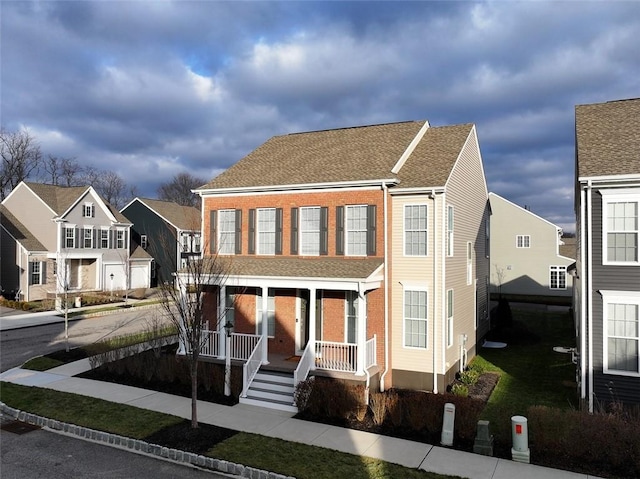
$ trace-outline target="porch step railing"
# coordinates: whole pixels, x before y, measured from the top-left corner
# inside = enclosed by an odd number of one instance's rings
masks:
[[[297,386],[298,383],[305,380],[307,378],[310,371],[313,368],[314,362],[313,348],[311,343],[308,343],[301,357],[297,367],[294,372],[294,386]]]
[[[231,359],[245,361],[250,357],[261,337],[253,334],[235,333],[231,333]],[[221,332],[210,330],[202,330],[202,344],[201,355],[218,358],[224,357],[220,348],[220,336]]]
[[[262,336],[260,336],[253,350],[248,357],[243,367],[243,389],[241,395],[243,398],[247,396],[247,392],[262,363],[263,348],[266,347]]]

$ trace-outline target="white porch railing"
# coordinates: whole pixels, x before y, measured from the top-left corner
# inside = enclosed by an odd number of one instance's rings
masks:
[[[376,336],[375,334],[371,339],[367,340],[365,344],[366,349],[365,364],[365,369],[366,369],[377,364],[376,351],[377,351]]]
[[[237,360],[248,360],[255,352],[256,347],[263,337],[252,334],[236,333],[232,333],[231,338],[231,358]]]
[[[315,351],[316,365],[318,369],[347,372],[356,372],[357,368],[357,345],[345,343],[324,341],[316,341]]]
[[[250,385],[258,371],[262,363],[262,349],[265,345],[262,336],[254,336],[258,339],[255,347],[248,357],[247,360],[243,366],[243,389],[241,395],[242,397],[246,397],[247,392]]]
[[[202,330],[202,338],[203,342],[200,354],[203,356],[218,357],[220,356],[219,332],[215,331],[207,330]]]

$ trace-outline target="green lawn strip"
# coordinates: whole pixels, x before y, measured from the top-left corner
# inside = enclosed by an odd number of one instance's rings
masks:
[[[302,479],[332,479],[338,477],[353,479],[390,479],[394,478],[421,479],[443,479],[452,477],[410,468],[380,460],[354,455],[324,448],[296,443],[274,438],[245,433],[240,433],[213,447],[206,455],[260,469],[272,471]]]
[[[498,432],[508,432],[510,425],[509,418],[514,415],[526,415],[529,406],[540,405],[564,409],[576,407],[575,368],[570,355],[553,352],[553,346],[573,346],[575,342],[572,318],[566,313],[513,310],[513,318],[541,339],[533,344],[520,344],[508,345],[503,349],[494,349],[480,348],[478,356],[472,361],[481,365],[485,370],[498,372],[501,376],[481,417],[496,426]]]
[[[453,477],[412,469],[378,460],[360,457],[323,448],[294,443],[253,434],[240,433],[212,448],[208,454],[212,457],[262,469],[295,476],[299,479],[312,478],[316,479],[343,477],[354,479],[388,479],[400,477],[411,479],[445,479]],[[52,419],[136,439],[144,439],[166,427],[184,421],[178,417],[79,395],[40,388],[23,386],[0,381],[0,400],[11,407]]]
[[[167,426],[178,423],[183,420],[178,417],[94,398],[41,388],[23,386],[5,382],[0,382],[0,400],[11,407],[45,417],[76,425],[137,439],[142,439]]]
[[[65,362],[60,360],[50,358],[46,356],[41,356],[30,359],[21,368],[37,371],[45,371],[65,364]]]

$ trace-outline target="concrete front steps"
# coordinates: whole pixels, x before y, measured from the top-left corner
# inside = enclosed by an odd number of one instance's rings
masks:
[[[296,413],[299,410],[293,405],[294,397],[293,373],[265,370],[261,368],[257,373],[247,392],[246,397],[239,397],[239,403]]]

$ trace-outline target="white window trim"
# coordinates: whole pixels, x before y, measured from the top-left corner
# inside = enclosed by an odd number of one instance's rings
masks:
[[[107,228],[101,228],[99,242],[100,240],[100,248],[103,249],[110,249],[111,245],[110,236],[110,230]],[[104,247],[102,241],[104,239],[103,236],[106,231],[106,237],[107,245],[108,246]]]
[[[144,249],[146,249],[148,246],[148,239],[146,234],[141,234],[140,239],[141,237],[140,246]]]
[[[126,231],[124,228],[118,228],[117,230],[116,228],[115,241],[115,249],[125,249],[127,248],[127,244]],[[119,241],[118,234],[122,232],[122,242],[123,244],[121,248],[119,245]]]
[[[410,258],[415,257],[429,257],[429,233],[428,222],[430,213],[429,209],[429,205],[425,203],[405,203],[402,208],[403,230],[403,256]],[[406,235],[407,231],[406,220],[406,208],[414,206],[424,206],[426,210],[425,249],[425,254],[408,254],[406,248]]]
[[[614,190],[616,191],[602,190],[599,192],[602,196],[602,259],[603,265],[630,266],[636,266],[640,265],[640,194],[637,189]],[[607,258],[607,251],[608,245],[607,236],[608,204],[619,202],[634,202],[638,204],[638,223],[636,232],[637,236],[637,244],[638,252],[636,261],[609,261]]]
[[[255,250],[257,255],[266,256],[274,256],[276,247],[277,237],[277,231],[276,233],[277,225],[276,226],[277,218],[277,210],[274,206],[269,208],[257,208],[256,211],[255,223],[256,237],[256,246]],[[260,231],[260,216],[261,212],[266,212],[268,211],[273,211],[273,231],[268,231],[269,234],[273,233],[274,241],[274,251],[265,253],[261,251]],[[267,234],[267,231],[262,232]]]
[[[612,291],[600,290],[603,299],[602,314],[603,358],[603,374],[632,377],[640,377],[640,372],[633,372],[609,369],[608,364],[608,305],[611,303],[632,304],[637,305],[640,309],[640,292],[624,291]],[[640,333],[638,339],[640,343]],[[640,363],[639,370],[640,371]]]
[[[86,218],[91,218],[95,216],[95,207],[93,203],[89,202],[85,202],[83,205],[83,217]],[[87,215],[87,210],[89,213],[89,215]]]
[[[236,217],[236,209],[223,209],[218,211],[217,218],[218,223],[217,228],[217,234],[218,254],[223,255],[231,255],[235,254],[236,244],[235,246],[236,223],[235,225]],[[233,230],[231,231],[222,230],[223,218],[226,213],[233,215]],[[222,238],[223,234],[230,234],[233,238],[233,245],[231,248],[231,252],[223,251],[223,244],[228,245],[226,241],[223,242]]]
[[[299,223],[298,232],[298,238],[299,250],[298,252],[300,256],[319,256],[321,247],[320,242],[320,234],[322,226],[321,207],[319,206],[307,206],[299,208],[299,214],[298,219]],[[303,228],[303,210],[318,210],[318,229],[314,230],[304,231]],[[317,243],[317,251],[311,253],[302,251],[304,247],[303,234],[304,232],[311,233],[316,233]],[[345,247],[346,250],[346,244]]]
[[[65,241],[63,249],[75,249],[76,247],[76,242],[75,233],[76,225],[71,225],[69,224],[64,226],[65,234]],[[73,243],[73,245],[71,246],[67,246],[67,239],[72,239]],[[72,231],[72,237],[68,238],[67,233],[68,235],[68,231]]]
[[[198,233],[194,233],[193,238],[193,242],[192,247],[193,253],[200,253],[201,251],[201,243],[202,245],[201,239],[201,235]]]
[[[84,248],[86,249],[90,249],[94,248],[94,235],[93,230],[94,230],[93,226],[89,226],[85,225],[82,229],[82,239],[81,237],[83,249]],[[86,246],[86,240],[89,239],[90,241],[90,246]],[[87,230],[91,232],[89,237],[88,239],[86,235]]]
[[[425,351],[430,349],[429,344],[430,339],[429,328],[430,327],[429,320],[429,289],[423,286],[407,285],[403,285],[402,302],[402,345],[404,349],[407,349],[421,351]],[[424,320],[426,324],[425,327],[425,347],[411,346],[406,344],[406,325],[405,296],[405,292],[414,292],[414,291],[426,293],[426,304],[427,318]]]
[[[549,289],[552,290],[558,290],[558,291],[567,289],[567,267],[560,265],[549,265]],[[562,287],[552,287],[551,276],[553,271],[556,271],[558,275],[558,284],[560,284],[560,274],[564,274],[564,282],[563,280],[564,286]]]
[[[521,235],[516,235],[516,242],[515,244],[516,248],[521,249],[525,249],[530,248],[531,242],[531,236],[527,234],[523,234]],[[519,239],[522,238],[522,246],[519,245],[520,242]]]
[[[42,285],[44,284],[42,280],[43,280],[42,275],[43,272],[42,261],[30,261],[29,264],[29,276],[28,280],[29,284],[34,286],[38,285]],[[38,276],[38,282],[36,282],[32,281],[32,276],[35,274],[39,275]],[[37,273],[32,271],[33,265],[37,265],[38,270]]]
[[[182,253],[190,253],[192,248],[191,247],[191,242],[190,235],[187,233],[181,233],[181,243],[180,248]]]

